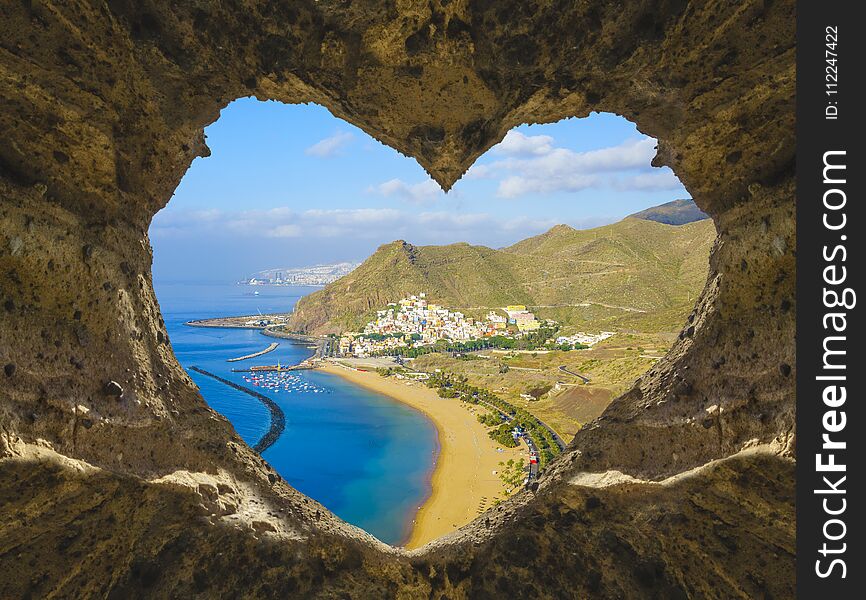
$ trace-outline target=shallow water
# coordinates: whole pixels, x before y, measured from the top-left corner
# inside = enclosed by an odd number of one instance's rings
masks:
[[[155,287],[175,355],[185,368],[196,366],[257,391],[273,399],[286,414],[286,428],[278,440],[262,456],[295,488],[315,499],[342,518],[366,530],[387,543],[398,544],[408,536],[413,515],[429,493],[429,479],[435,457],[437,440],[435,426],[422,414],[387,397],[365,389],[325,372],[295,371],[276,389],[250,385],[250,373],[237,373],[230,370],[265,364],[296,364],[313,353],[305,344],[266,337],[254,330],[193,328],[182,324],[189,320],[213,317],[289,311],[298,298],[318,288],[301,287],[258,287],[217,284],[156,283]],[[199,373],[189,372],[210,406],[227,417],[245,442],[253,446],[269,428],[269,411],[252,397]],[[225,360],[259,351],[275,340],[280,344],[277,350],[256,358],[230,363]]]

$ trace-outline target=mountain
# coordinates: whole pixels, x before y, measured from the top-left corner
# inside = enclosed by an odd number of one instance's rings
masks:
[[[699,209],[692,199],[683,199],[670,202],[635,213],[629,216],[635,218],[653,221],[671,225],[681,225],[701,220],[708,219],[708,215]]]
[[[318,333],[339,331],[356,328],[365,321],[368,316],[389,303],[420,291],[427,291],[431,301],[440,301],[450,306],[470,306],[493,303],[503,305],[531,298],[519,292],[520,282],[512,278],[510,271],[510,257],[497,250],[463,243],[444,246],[418,246],[399,240],[382,246],[350,274],[299,300],[289,324],[293,330]]]
[[[293,330],[312,333],[333,333],[360,328],[378,309],[409,295],[425,291],[430,301],[480,316],[487,310],[513,304],[528,304],[541,318],[553,318],[563,323],[583,324],[589,321],[631,327],[650,326],[664,330],[678,328],[705,283],[709,250],[715,238],[715,228],[709,219],[677,227],[629,217],[617,223],[589,230],[576,230],[566,225],[558,225],[544,233],[499,250],[462,243],[443,246],[416,246],[402,240],[383,245],[350,274],[299,300],[288,326]]]

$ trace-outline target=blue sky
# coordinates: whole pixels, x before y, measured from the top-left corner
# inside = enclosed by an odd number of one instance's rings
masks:
[[[517,127],[476,162],[446,195],[418,164],[315,105],[287,105],[248,98],[234,101],[206,131],[211,157],[195,159],[166,208],[156,215],[149,230],[154,252],[154,277],[159,281],[234,281],[263,269],[362,260],[382,244],[401,238],[416,244],[443,244],[461,241],[500,247],[542,232],[561,222],[581,229],[610,223],[639,210],[689,195],[669,168],[651,168],[655,141],[639,133],[633,124],[612,114],[594,114],[584,119],[568,119],[554,124]]]

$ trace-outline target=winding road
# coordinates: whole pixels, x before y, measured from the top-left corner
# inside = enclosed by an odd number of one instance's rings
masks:
[[[566,448],[566,444],[554,430],[541,420],[535,417],[538,421],[551,435],[554,441],[560,449],[563,453]],[[476,399],[478,403],[497,413],[509,423],[515,418],[494,405],[480,399]],[[525,433],[520,436],[527,445],[531,453],[534,453],[537,457],[539,454],[538,447],[528,433]],[[527,484],[531,482],[538,477],[539,466],[537,463],[529,463],[530,470]]]
[[[584,384],[588,383],[592,380],[588,377],[573,371],[569,370],[565,365],[560,365],[559,370],[566,373],[579,378],[583,381]]]

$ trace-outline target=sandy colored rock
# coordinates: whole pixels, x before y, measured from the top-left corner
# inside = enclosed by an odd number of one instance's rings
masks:
[[[5,2],[0,28],[0,360],[0,592],[1,597],[523,597],[792,597],[794,583],[794,417],[795,413],[794,2],[658,1],[644,3],[499,1],[229,2],[45,1]],[[287,102],[316,102],[416,160],[446,188],[512,127],[605,111],[622,114],[660,142],[655,164],[671,166],[718,229],[706,288],[669,354],[574,439],[568,452],[548,467],[536,492],[520,493],[459,531],[411,554],[389,548],[279,481],[269,482],[270,467],[241,441],[226,420],[209,409],[172,353],[150,279],[149,219],[166,204],[194,157],[208,155],[202,131],[232,99],[248,95]],[[605,487],[571,484],[577,475],[610,471],[628,475]],[[108,380],[124,389],[120,398],[103,393]]]

